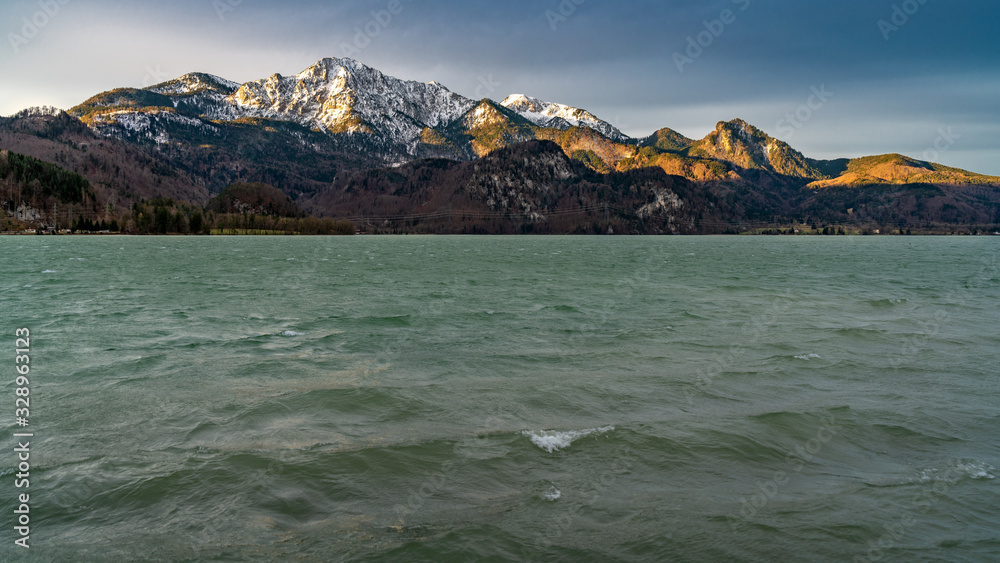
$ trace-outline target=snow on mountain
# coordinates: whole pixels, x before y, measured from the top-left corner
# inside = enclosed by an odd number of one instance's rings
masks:
[[[153,109],[140,112],[132,110],[121,110],[108,112],[95,117],[90,127],[103,135],[121,138],[120,132],[125,132],[127,137],[136,137],[149,139],[158,144],[166,144],[169,140],[168,127],[177,126],[202,129],[209,133],[215,133],[216,127],[211,124],[164,109]]]
[[[225,100],[231,109],[241,115],[293,121],[302,125],[335,133],[370,133],[386,137],[398,143],[409,145],[419,138],[423,129],[445,126],[457,120],[475,106],[475,102],[452,92],[440,84],[405,81],[392,77],[350,59],[327,59],[320,61],[295,76],[286,77],[276,74],[269,78],[246,83]]]
[[[214,91],[227,96],[240,87],[240,84],[214,75],[203,73],[190,73],[175,79],[150,87],[146,90],[165,95],[181,95],[202,92],[206,90]]]
[[[602,120],[585,110],[562,104],[546,102],[538,99],[520,94],[514,94],[503,100],[501,105],[515,111],[530,121],[540,126],[561,129],[567,129],[572,126],[579,126],[591,128],[613,140],[621,142],[629,141],[629,137],[612,125]]]
[[[192,73],[140,90],[126,88],[100,94],[71,110],[104,135],[132,138],[138,136],[151,139],[169,138],[172,127],[203,129],[209,134],[215,134],[217,125],[247,118],[260,118],[294,123],[312,130],[333,134],[363,134],[393,160],[425,154],[429,138],[451,135],[444,144],[454,141],[460,148],[474,121],[486,115],[468,115],[481,103],[455,93],[437,82],[406,81],[391,76],[351,59],[324,58],[294,76],[273,75],[269,77],[240,84],[207,73]],[[615,127],[584,110],[516,94],[495,105],[496,109],[518,114],[534,125],[565,130],[575,126],[588,127],[618,142],[633,142]],[[498,139],[505,143],[535,136],[526,128]],[[489,144],[474,152],[496,148]]]

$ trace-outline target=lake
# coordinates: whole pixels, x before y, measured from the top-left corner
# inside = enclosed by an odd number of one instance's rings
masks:
[[[0,460],[1,559],[40,561],[463,561],[478,560],[585,561],[984,561],[1000,559],[1000,307],[999,238],[971,237],[30,237],[0,237],[5,444]],[[16,425],[15,330],[30,329],[30,419]],[[30,551],[14,544],[18,494],[30,493]],[[16,488],[18,433],[30,432],[30,488]]]

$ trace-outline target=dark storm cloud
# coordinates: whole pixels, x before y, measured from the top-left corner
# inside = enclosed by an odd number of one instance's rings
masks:
[[[70,106],[99,91],[118,86],[134,86],[200,69],[240,81],[298,72],[323,56],[350,56],[400,78],[437,81],[466,96],[500,98],[516,92],[587,108],[635,136],[669,125],[691,136],[702,137],[720,120],[743,117],[813,157],[866,152],[904,152],[918,157],[935,142],[938,129],[949,126],[964,133],[939,159],[946,163],[1000,175],[999,109],[994,101],[1000,79],[1000,51],[992,30],[1000,20],[1000,4],[968,0],[846,0],[822,3],[785,0],[648,1],[572,0],[511,1],[375,0],[364,2],[269,2],[258,0],[182,0],[173,2],[51,1],[65,3],[36,35],[14,52],[8,37],[40,10],[39,2],[14,0],[0,7],[9,56],[0,59],[5,75],[18,77],[0,87],[0,112],[9,113],[34,102]],[[834,93],[820,105],[810,98],[815,87]]]

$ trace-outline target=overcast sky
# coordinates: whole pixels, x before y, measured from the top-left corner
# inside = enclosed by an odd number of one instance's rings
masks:
[[[982,0],[714,0],[537,0],[389,0],[355,1],[176,0],[157,2],[98,0],[4,0],[0,5],[0,77],[0,114],[7,115],[29,106],[46,105],[69,108],[97,93],[117,87],[142,87],[193,71],[203,71],[241,82],[275,74],[293,75],[325,56],[349,56],[391,75],[421,81],[436,81],[465,96],[500,100],[514,92],[587,109],[633,136],[645,136],[664,126],[694,138],[704,137],[718,121],[741,117],[813,158],[852,157],[893,152],[1000,176],[1000,44],[995,33],[1000,20],[1000,3]]]

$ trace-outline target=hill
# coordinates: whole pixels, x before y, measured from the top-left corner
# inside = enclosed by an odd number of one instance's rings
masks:
[[[218,195],[209,200],[206,209],[216,213],[247,214],[280,217],[301,217],[305,215],[297,204],[286,194],[269,185],[260,183],[240,183],[233,184],[226,188]]]

